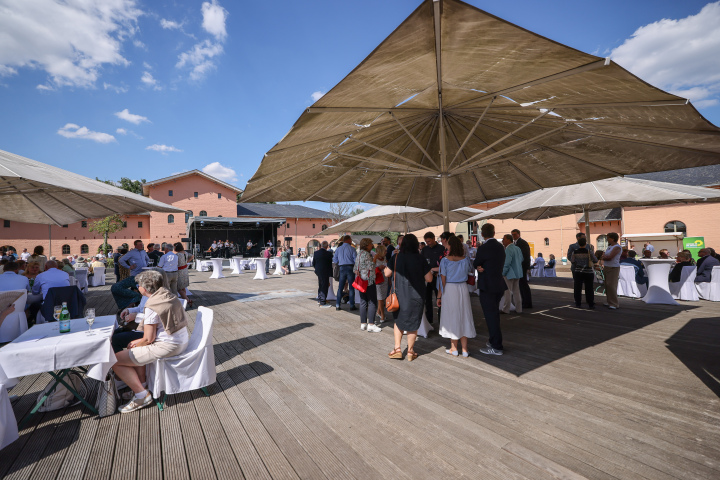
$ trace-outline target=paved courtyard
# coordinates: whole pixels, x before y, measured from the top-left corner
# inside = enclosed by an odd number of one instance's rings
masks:
[[[297,274],[254,282],[251,273],[210,281],[210,273],[191,272],[194,305],[212,308],[215,313],[214,335],[218,380],[206,398],[200,391],[172,396],[163,412],[152,406],[133,414],[96,418],[79,406],[37,415],[20,433],[20,438],[0,454],[0,477],[11,479],[128,478],[417,479],[481,478],[486,479],[664,479],[720,479],[720,304],[707,302],[686,303],[679,307],[651,305],[623,298],[619,312],[576,310],[567,278],[541,279],[532,282],[534,310],[502,317],[506,356],[487,358],[476,352],[487,336],[477,296],[472,298],[479,337],[471,341],[472,357],[465,359],[445,355],[446,341],[436,335],[418,341],[419,358],[413,363],[386,358],[393,345],[391,326],[376,334],[360,331],[357,312],[319,309],[313,300],[317,279],[309,268]],[[11,393],[21,397],[14,407],[17,418],[26,415],[50,376],[25,377]],[[116,312],[107,286],[90,289],[88,301],[102,315]]]

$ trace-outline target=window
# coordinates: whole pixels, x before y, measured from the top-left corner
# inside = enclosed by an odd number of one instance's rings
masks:
[[[604,251],[606,250],[608,245],[607,240],[607,236],[605,235],[599,235],[597,238],[597,244],[596,246],[597,250],[601,250]]]
[[[665,224],[664,229],[664,233],[674,233],[679,232],[683,233],[683,237],[687,236],[686,226],[683,222],[679,221],[672,221]]]
[[[142,228],[143,227],[143,223],[142,221],[138,221],[138,228]]]
[[[323,224],[321,228],[322,231],[326,230],[329,227],[325,224]]]
[[[199,216],[203,217],[207,216],[207,212],[205,211],[200,211]]]
[[[6,228],[10,228],[10,220],[4,220],[3,223],[3,227]]]
[[[194,216],[192,211],[186,211],[185,216],[185,223],[188,223],[189,219]]]
[[[82,244],[80,247],[80,253],[83,254],[88,254],[89,252],[89,248],[87,244]]]
[[[168,214],[168,224],[173,224],[174,222],[174,215],[170,214],[169,216]]]
[[[63,227],[61,228],[68,228],[68,225],[66,224],[61,226]]]
[[[314,222],[312,225],[313,230],[314,229],[316,228]]]
[[[221,197],[221,193],[216,194],[218,195],[218,199],[219,199],[223,198]]]
[[[166,246],[167,245],[169,245],[165,242],[164,241],[161,245],[161,249],[164,250],[165,250]]]
[[[289,223],[287,223],[286,226],[286,228],[291,228],[291,224]]]
[[[222,215],[219,215],[216,217],[221,218],[222,218]]]
[[[173,190],[169,190],[168,192],[168,196],[172,197],[173,195]]]
[[[62,254],[65,255],[69,255],[70,253],[70,246],[66,244],[62,246]]]
[[[87,226],[87,221],[82,221],[81,223],[81,227],[83,228],[87,228],[88,224]]]
[[[545,237],[547,238],[544,238],[544,244],[545,246],[549,246],[550,245],[549,238]]]
[[[198,192],[194,192],[194,198],[198,198],[199,196]]]
[[[123,243],[122,245],[121,243],[121,248],[129,249],[129,245],[127,243]]]
[[[123,228],[127,228],[127,222],[125,221],[123,221]]]

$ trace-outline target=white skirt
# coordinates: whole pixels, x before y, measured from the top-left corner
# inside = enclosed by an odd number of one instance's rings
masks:
[[[467,284],[463,283],[446,283],[442,297],[442,302],[439,333],[442,337],[457,340],[462,337],[475,338],[476,334]]]

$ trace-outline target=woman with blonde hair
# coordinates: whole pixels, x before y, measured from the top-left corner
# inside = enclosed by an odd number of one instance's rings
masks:
[[[360,243],[354,269],[356,278],[359,278],[368,282],[366,292],[359,292],[360,298],[360,312],[361,330],[377,333],[382,330],[379,326],[375,324],[375,318],[378,306],[378,302],[375,281],[375,265],[372,254],[370,252],[373,246],[373,241],[369,238],[363,238]]]
[[[32,283],[38,274],[42,273],[42,269],[39,262],[35,261],[29,261],[26,266],[24,276],[28,278]]]
[[[467,283],[468,276],[473,274],[473,269],[464,250],[462,241],[457,236],[452,236],[448,239],[449,255],[441,259],[439,269],[437,303],[438,307],[442,307],[442,315],[440,319],[440,328],[439,332],[442,337],[451,339],[451,347],[445,353],[455,356],[459,356],[458,345],[458,339],[461,344],[463,357],[469,357],[467,339],[476,336]]]
[[[378,315],[381,319],[381,323],[385,323],[385,302],[388,292],[388,281],[384,281],[381,283],[376,285],[378,308]],[[387,265],[386,255],[387,251],[386,247],[379,243],[376,248],[376,253],[373,260],[376,270],[376,274],[379,270],[384,280],[384,269]]]

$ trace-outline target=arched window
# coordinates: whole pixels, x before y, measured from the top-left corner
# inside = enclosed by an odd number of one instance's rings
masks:
[[[607,240],[607,236],[605,235],[599,235],[597,238],[597,242],[596,249],[601,250],[605,251],[606,250],[608,245]]]
[[[193,212],[191,211],[186,211],[185,216],[185,223],[188,223],[189,219],[189,218],[193,217]]]
[[[10,251],[11,250],[17,253],[17,251],[13,246],[9,245],[4,245],[3,248],[5,248],[6,251]]]
[[[82,244],[80,247],[80,253],[83,254],[88,254],[89,252],[89,246],[86,244]]]
[[[62,254],[65,255],[69,255],[70,253],[70,246],[66,244],[62,246]]]
[[[329,227],[325,224],[323,224],[321,228],[322,231],[326,230]]]
[[[545,246],[549,246],[550,244],[549,238],[545,237],[547,238],[544,238],[544,244]]]
[[[174,222],[174,215],[170,214],[168,216],[168,224],[173,224]]]
[[[207,212],[205,211],[200,211],[199,216],[203,217],[207,216]]]
[[[683,237],[687,235],[686,226],[683,222],[679,221],[672,221],[665,224],[664,229],[664,233],[674,233],[679,232],[683,233]]]

